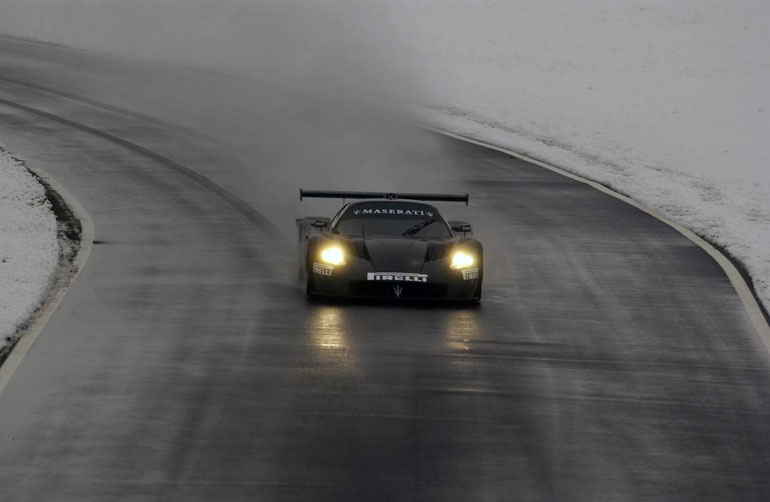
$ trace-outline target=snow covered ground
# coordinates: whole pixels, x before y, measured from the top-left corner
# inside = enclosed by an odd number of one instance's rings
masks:
[[[59,251],[57,239],[57,223],[44,189],[22,164],[11,157],[9,153],[0,148],[0,351],[14,335],[18,327],[25,322],[46,297],[49,291],[52,276],[57,266]]]
[[[205,68],[343,98],[395,95],[423,110],[419,117],[428,123],[505,146],[607,184],[687,226],[722,247],[746,266],[765,305],[770,306],[770,55],[770,3],[766,0],[585,0],[383,0],[379,1],[183,0],[3,0],[0,33],[139,58]]]

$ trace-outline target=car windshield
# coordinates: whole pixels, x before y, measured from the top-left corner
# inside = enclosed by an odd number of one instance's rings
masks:
[[[339,218],[332,231],[343,235],[392,236],[435,239],[451,237],[451,233],[447,225],[436,209],[429,205],[400,202],[364,202],[351,205]]]

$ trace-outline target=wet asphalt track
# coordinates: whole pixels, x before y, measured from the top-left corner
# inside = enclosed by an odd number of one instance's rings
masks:
[[[633,208],[577,182],[495,152],[393,124],[372,121],[276,90],[222,77],[5,40],[0,41],[0,141],[67,187],[92,215],[97,241],[86,267],[0,398],[0,501],[207,500],[770,500],[770,362],[733,289],[715,262],[674,230]],[[387,188],[471,192],[471,207],[442,205],[449,217],[472,220],[487,252],[484,300],[479,308],[322,304],[308,304],[295,280],[293,218],[334,209],[322,202],[296,202],[296,188]]]

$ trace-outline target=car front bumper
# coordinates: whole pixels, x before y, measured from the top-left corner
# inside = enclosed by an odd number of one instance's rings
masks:
[[[431,273],[425,282],[410,280],[370,280],[364,270],[335,270],[329,275],[318,273],[312,270],[308,289],[308,293],[313,296],[320,296],[348,298],[401,300],[480,300],[481,292],[482,274],[464,274],[457,270],[451,270],[444,273]]]

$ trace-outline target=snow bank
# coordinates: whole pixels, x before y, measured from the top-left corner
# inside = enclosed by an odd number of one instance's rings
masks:
[[[25,167],[0,148],[0,352],[14,334],[19,326],[25,322],[46,297],[49,291],[51,279],[57,265],[59,251],[57,240],[57,223],[44,189]]]
[[[423,104],[421,118],[432,124],[505,146],[607,184],[674,219],[721,246],[746,266],[765,305],[770,306],[770,55],[770,3],[765,0],[589,0],[578,2],[571,0],[384,0],[380,1],[184,0],[4,0],[0,28],[2,33],[134,57],[201,67],[339,97],[367,97],[398,92],[406,102]]]

